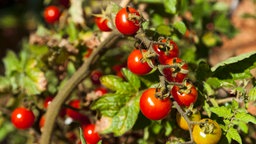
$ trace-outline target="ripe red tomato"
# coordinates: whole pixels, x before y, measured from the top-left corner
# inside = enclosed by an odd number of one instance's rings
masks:
[[[162,64],[165,64],[165,61],[171,58],[178,57],[179,53],[179,50],[177,45],[174,41],[170,40],[169,40],[164,39],[160,41],[166,44],[166,46],[159,44],[154,44],[153,47],[154,50],[158,55],[159,62]]]
[[[45,121],[45,114],[41,116],[39,123],[39,127],[42,129],[44,125]]]
[[[47,23],[52,24],[58,21],[60,16],[60,11],[58,7],[54,6],[48,6],[44,11],[44,18]]]
[[[148,64],[147,62],[143,62],[142,59],[143,61],[143,56],[140,50],[135,49],[135,50],[132,51],[128,57],[127,62],[127,66],[129,70],[135,74],[140,75],[144,75],[149,73],[152,69]],[[142,50],[142,52],[144,52],[147,50]]]
[[[87,143],[92,144],[96,144],[101,140],[100,136],[95,130],[95,126],[94,124],[90,124],[82,127],[83,131],[84,137]]]
[[[108,19],[104,19],[103,17],[95,17],[95,21],[98,27],[101,31],[106,31],[104,32],[111,31],[111,28],[109,28],[108,23]]]
[[[25,129],[29,128],[33,125],[35,118],[35,117],[32,111],[23,107],[18,107],[20,108],[16,108],[12,113],[11,116],[11,120],[14,126],[18,129]]]
[[[93,84],[101,84],[100,79],[101,75],[102,77],[102,72],[98,70],[94,70],[94,72],[93,70],[90,76],[90,78]]]
[[[196,101],[198,96],[197,90],[195,86],[193,84],[186,82],[185,86],[180,86],[174,85],[171,91],[171,93],[175,101],[180,105],[184,106],[188,106]]]
[[[44,108],[47,108],[50,103],[52,102],[53,98],[52,96],[49,96],[45,98],[44,102],[43,106],[44,104]]]
[[[204,118],[206,119],[199,120],[200,124],[196,124],[193,128],[192,135],[194,140],[196,144],[217,144],[219,141],[221,137],[222,133],[221,129],[218,123],[208,118]]]
[[[140,16],[140,15],[136,9],[129,7],[125,7],[127,8],[122,8],[117,14],[115,20],[116,27],[119,31],[120,32],[125,35],[133,35],[139,30],[140,26],[140,24],[138,18]],[[137,18],[135,18],[136,16]]]
[[[66,109],[66,114],[71,118],[76,121],[80,122],[84,124],[88,124],[89,123],[89,119],[84,115],[79,112],[80,111],[77,111],[81,109],[81,103],[79,99],[73,99],[75,100],[71,100],[69,103],[69,106],[73,108],[75,109],[73,109],[69,108]],[[73,110],[76,109],[77,109],[77,110]]]
[[[186,63],[182,60],[181,59],[176,57],[176,58],[167,59],[165,62],[165,64],[170,66],[173,68],[164,68],[163,71],[165,77],[167,81],[172,82],[182,82],[186,77],[188,73],[188,67],[187,63]]]
[[[99,87],[95,89],[95,91],[96,95],[101,96],[107,93],[109,91],[105,88],[103,87]]]
[[[156,88],[150,88],[148,89],[142,93],[142,95],[140,99],[140,109],[144,116],[148,118],[148,119],[155,120],[160,120],[164,118],[168,115],[171,110],[172,103],[171,102],[170,98],[168,97],[162,100],[157,98],[156,99],[155,93],[156,95]]]

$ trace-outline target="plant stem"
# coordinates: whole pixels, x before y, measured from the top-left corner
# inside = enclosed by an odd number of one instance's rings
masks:
[[[194,140],[193,141],[192,130],[192,126],[194,123],[194,122],[190,120],[186,114],[179,105],[176,101],[173,101],[173,104],[178,111],[181,115],[182,116],[183,116],[187,123],[188,123],[190,136],[190,141],[183,143],[184,144],[190,144],[191,143],[192,144]]]
[[[47,109],[46,113],[44,129],[41,137],[40,142],[42,144],[50,144],[50,142],[55,122],[56,119],[61,108],[61,107],[69,96],[73,89],[85,78],[90,74],[90,66],[94,64],[99,57],[98,55],[100,51],[101,51],[110,47],[121,35],[117,30],[114,30],[92,53],[88,59],[86,59],[82,65],[72,76],[58,92],[58,93],[51,103]]]

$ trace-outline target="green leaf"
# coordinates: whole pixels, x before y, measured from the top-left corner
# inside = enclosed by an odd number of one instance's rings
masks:
[[[210,105],[206,102],[208,101],[204,101],[204,103],[203,108],[206,113],[208,116],[209,118],[211,116]]]
[[[248,132],[248,128],[249,130],[247,123],[243,122],[240,121],[238,124],[239,129],[240,129],[245,133],[247,134]]]
[[[203,81],[209,77],[211,76],[211,71],[209,65],[209,64],[204,61],[200,61],[200,63],[199,63],[197,68],[196,71],[196,76],[197,80],[199,80]]]
[[[215,76],[222,79],[227,78],[232,78],[231,73],[241,73],[245,71],[246,69],[250,69],[254,67],[255,67],[256,56],[256,52],[253,52],[244,54],[234,57],[232,57],[218,64],[211,68],[211,70]]]
[[[248,113],[242,112],[238,113],[235,115],[235,118],[246,123],[252,122],[250,123],[256,124],[256,117],[253,116]]]
[[[163,25],[159,25],[156,29],[157,32],[162,35],[170,36],[171,34],[171,29],[172,31],[171,27],[170,27],[166,25],[162,24]]]
[[[226,107],[223,106],[219,107],[212,107],[211,106],[210,111],[214,113],[220,117],[226,118],[230,118],[232,115],[231,109],[230,109]]]
[[[83,131],[82,128],[79,128],[79,134],[80,140],[82,144],[86,144],[86,142],[83,135]]]
[[[206,82],[208,84],[212,87],[214,88],[212,89],[216,89],[222,87],[233,87],[234,85],[232,80],[221,80],[215,77],[211,77],[207,79]]]
[[[13,51],[8,51],[6,56],[3,60],[5,68],[5,75],[7,76],[11,76],[13,72],[21,71],[22,69],[21,64],[20,66],[20,61],[16,55]]]
[[[175,23],[174,21],[173,27],[183,35],[184,35],[187,29],[185,24],[181,21],[176,21]]]
[[[228,140],[228,141],[230,144],[232,139],[236,141],[240,144],[242,144],[242,140],[237,130],[232,127],[230,127],[227,132],[226,136]]]
[[[11,83],[9,79],[9,78],[1,76],[0,77],[0,93],[2,93],[9,90],[10,88],[11,90]]]
[[[164,0],[163,3],[165,7],[165,10],[166,12],[171,14],[175,14],[177,10],[176,8],[177,2],[177,0]]]
[[[139,112],[140,110],[139,106],[140,94],[137,93],[137,95],[131,98],[126,104],[126,105],[121,108],[117,114],[113,117],[111,126],[104,132],[108,133],[112,132],[116,135],[114,136],[120,136],[122,135],[133,127],[138,117]]]
[[[105,75],[107,76],[102,76],[100,79],[101,83],[106,87],[114,91],[116,91],[116,93],[124,94],[128,94],[132,92],[133,90],[134,92],[133,86],[131,86],[131,84],[127,82],[124,82],[123,79],[117,76],[113,75]]]
[[[210,96],[214,95],[215,93],[215,92],[208,83],[204,82],[203,81],[204,90],[205,90],[207,95]]]
[[[94,110],[98,110],[102,115],[112,117],[117,114],[122,107],[129,101],[130,97],[125,94],[118,94],[108,93],[98,99],[92,104],[91,109]]]
[[[76,40],[77,40],[78,36],[78,32],[76,27],[75,24],[76,23],[70,22],[69,23],[66,28],[67,34],[69,35],[69,39],[72,43],[73,42]]]
[[[256,87],[254,87],[251,89],[250,90],[248,94],[249,100],[252,101],[256,101]]]
[[[138,76],[132,73],[132,72],[125,68],[124,69],[123,67],[122,72],[124,76],[128,81],[135,91],[138,91],[141,85],[140,80]]]

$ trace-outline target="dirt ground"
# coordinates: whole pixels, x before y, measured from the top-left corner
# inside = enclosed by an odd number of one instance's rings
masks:
[[[232,21],[234,25],[239,31],[239,32],[234,38],[230,39],[228,39],[225,37],[222,38],[224,43],[221,47],[217,47],[212,49],[212,51],[210,55],[210,63],[213,65],[217,64],[217,63],[226,59],[230,57],[249,52],[254,51],[256,51],[256,19],[254,18],[242,18],[242,15],[246,13],[256,15],[256,3],[253,3],[253,0],[242,0],[234,12],[232,16]],[[231,3],[231,0],[219,0],[229,3]]]

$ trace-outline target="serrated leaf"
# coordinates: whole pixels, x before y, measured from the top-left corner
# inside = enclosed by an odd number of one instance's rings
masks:
[[[222,106],[220,107],[211,107],[210,110],[212,112],[219,116],[219,117],[228,118],[232,116],[231,109],[230,109],[226,107]]]
[[[122,72],[124,76],[128,81],[132,87],[133,87],[135,91],[138,91],[141,85],[139,77],[128,70],[129,69],[124,68],[123,67]]]
[[[237,113],[235,116],[235,118],[246,123],[252,122],[250,123],[256,124],[256,117],[253,116],[248,113],[242,112],[241,113]]]
[[[213,67],[212,66],[211,70],[213,73],[213,75],[219,78],[224,79],[228,78],[232,78],[231,73],[233,74],[236,73],[241,73],[247,70],[247,69],[251,69],[251,68],[255,67],[256,56],[256,52],[249,52],[251,53],[242,54],[238,56],[232,57],[226,60],[219,63]]]
[[[113,117],[111,126],[104,132],[108,133],[112,132],[116,135],[114,136],[118,136],[122,135],[129,130],[132,129],[132,128],[136,121],[140,110],[139,108],[139,104],[140,94],[137,94],[137,95],[131,98],[126,104],[126,105],[121,108],[117,114]]]
[[[233,87],[234,85],[234,81],[229,79],[225,80],[221,80],[215,77],[211,77],[207,79],[206,82],[207,83],[212,87],[214,88],[212,89],[216,89],[222,87]]]
[[[163,3],[165,7],[165,10],[166,12],[171,14],[175,14],[177,10],[176,8],[177,2],[177,0],[164,0]]]
[[[239,130],[240,128],[243,132],[247,134],[248,132],[248,128],[249,130],[247,123],[243,122],[239,122],[238,124]]]
[[[256,101],[256,87],[254,87],[251,89],[250,90],[248,94],[249,100],[252,101]]]
[[[116,91],[116,93],[124,94],[128,94],[132,92],[134,90],[130,83],[123,81],[123,79],[117,76],[113,75],[105,75],[107,76],[102,76],[100,79],[100,80],[102,84],[103,85],[108,88],[114,91]]]
[[[3,60],[5,68],[5,75],[7,76],[11,76],[12,73],[16,71],[21,71],[22,69],[21,64],[20,66],[20,61],[16,55],[13,51],[8,51],[6,56]]]
[[[176,21],[175,23],[174,21],[173,27],[183,35],[184,35],[187,29],[185,24],[181,21]]]
[[[228,129],[226,136],[228,140],[229,143],[231,143],[232,139],[236,141],[240,144],[242,144],[242,140],[237,130],[232,127]]]
[[[125,94],[122,94],[108,93],[98,99],[92,104],[91,109],[94,110],[98,110],[102,115],[112,117],[118,113],[120,109],[121,108],[123,107],[130,98],[130,97]]]

